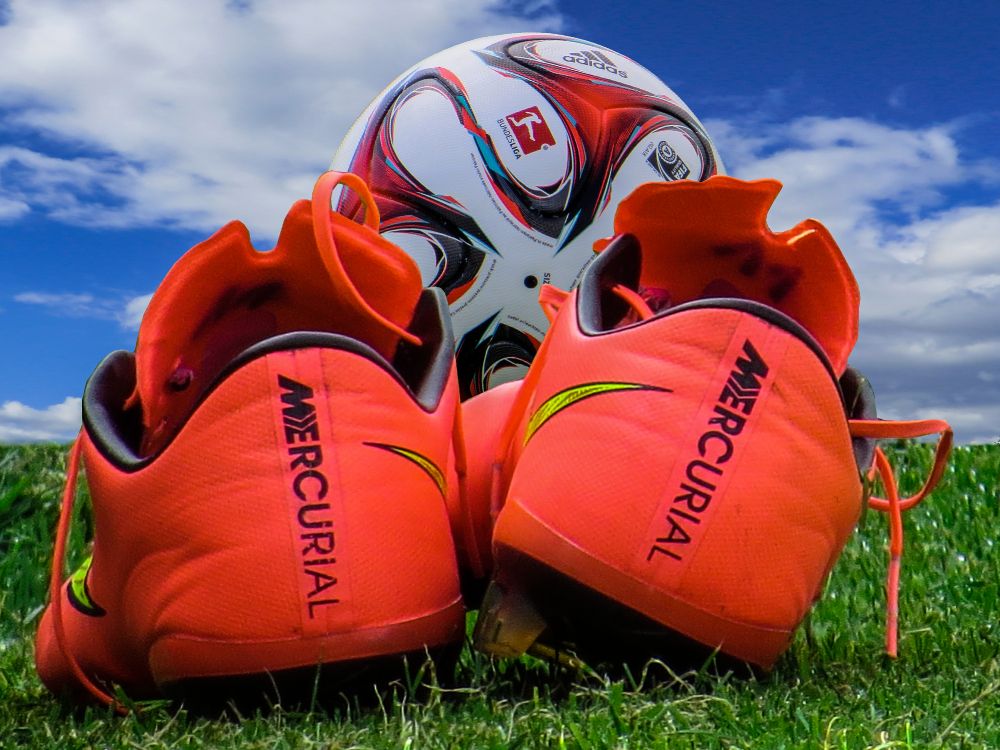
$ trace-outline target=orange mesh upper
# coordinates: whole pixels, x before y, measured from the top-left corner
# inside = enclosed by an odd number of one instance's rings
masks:
[[[546,361],[559,364],[543,368],[508,458],[515,465],[493,542],[519,548],[593,588],[684,633],[735,656],[770,666],[808,609],[861,513],[862,489],[836,384],[811,349],[794,335],[747,312],[705,308],[681,312],[602,336],[583,335],[573,315],[560,315],[549,332]],[[731,375],[749,340],[769,369],[749,401],[740,401]],[[635,384],[633,388],[609,388],[557,410],[532,433],[531,424],[546,402],[580,384]],[[530,516],[550,530],[534,549],[524,531]],[[738,429],[722,414],[741,420]]]
[[[84,616],[64,602],[58,615],[48,609],[38,630],[37,653],[39,675],[54,691],[74,684],[71,666],[55,637],[55,619],[65,629],[65,645],[86,673],[121,683],[133,697],[156,694],[156,686],[182,677],[249,673],[410,650],[460,638],[464,622],[454,552],[442,490],[421,466],[379,446],[398,445],[415,451],[440,468],[447,465],[457,393],[456,375],[451,373],[445,406],[431,413],[420,408],[390,373],[369,359],[336,349],[274,351],[241,367],[206,397],[168,447],[142,470],[124,471],[108,462],[87,431],[80,437],[95,519],[94,553],[88,583],[91,596],[109,613],[103,618]],[[309,420],[295,422],[281,376],[309,386],[315,395],[307,400],[315,412]]]

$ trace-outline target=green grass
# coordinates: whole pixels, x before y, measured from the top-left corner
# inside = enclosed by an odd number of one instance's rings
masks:
[[[533,659],[498,664],[466,649],[460,660],[456,686],[445,688],[417,664],[412,677],[367,708],[351,698],[323,710],[291,712],[282,709],[225,720],[200,718],[166,704],[156,704],[122,719],[96,708],[74,709],[49,696],[34,674],[31,639],[45,598],[51,543],[65,466],[64,449],[56,446],[0,447],[0,747],[109,748],[673,748],[1000,748],[1000,561],[998,557],[1000,446],[959,447],[941,487],[927,502],[905,516],[906,546],[902,579],[899,659],[893,662],[882,655],[886,524],[882,515],[869,513],[847,547],[821,600],[772,674],[757,680],[700,673],[654,682],[640,674],[616,678],[570,675]],[[930,461],[931,447],[921,444],[889,451],[902,470],[904,488],[914,489]],[[83,506],[71,557],[80,558],[87,514]]]

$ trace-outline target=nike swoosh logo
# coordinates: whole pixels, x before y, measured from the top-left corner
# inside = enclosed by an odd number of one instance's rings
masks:
[[[442,496],[446,497],[446,484],[444,474],[441,469],[428,458],[415,451],[396,445],[373,442],[364,442],[365,445],[381,449],[402,457],[413,463],[425,472],[435,484]]]
[[[541,427],[558,413],[575,404],[585,399],[610,393],[629,391],[645,391],[672,392],[672,389],[663,388],[647,384],[624,382],[596,382],[569,387],[555,394],[544,401],[529,419],[524,438],[525,445]]]

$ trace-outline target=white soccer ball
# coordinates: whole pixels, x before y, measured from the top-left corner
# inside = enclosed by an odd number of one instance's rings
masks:
[[[336,153],[331,168],[356,173],[369,183],[381,214],[380,232],[416,258],[426,286],[437,285],[447,292],[458,347],[457,358],[463,398],[523,375],[548,326],[537,301],[540,284],[550,283],[567,290],[575,285],[593,256],[593,241],[610,235],[615,208],[637,185],[654,180],[703,179],[723,170],[715,148],[694,114],[667,85],[628,57],[591,42],[554,34],[529,33],[480,38],[442,51],[413,66],[382,91],[356,121]],[[337,208],[349,216],[362,211],[356,195],[341,194]]]

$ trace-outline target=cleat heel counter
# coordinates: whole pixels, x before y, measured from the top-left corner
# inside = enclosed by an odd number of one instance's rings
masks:
[[[268,352],[240,366],[212,390],[173,440],[155,459],[130,472],[111,465],[92,445],[85,452],[95,504],[98,542],[91,577],[98,602],[107,589],[120,588],[120,610],[134,654],[148,654],[149,669],[159,686],[184,678],[245,674],[408,652],[461,639],[464,615],[443,492],[454,409],[423,410],[383,365],[354,351],[315,347]],[[107,549],[143,549],[138,563],[126,567],[102,553]]]
[[[495,547],[512,546],[608,597],[690,637],[725,637],[724,652],[766,667],[772,663],[813,601],[860,514],[861,488],[840,394],[827,366],[807,343],[775,323],[741,310],[700,309],[665,317],[606,336],[586,337],[557,320],[550,355],[561,363],[543,372],[530,411],[538,415],[550,399],[575,383],[628,382],[627,373],[656,389],[605,392],[578,400],[531,431],[532,417],[495,534]]]

